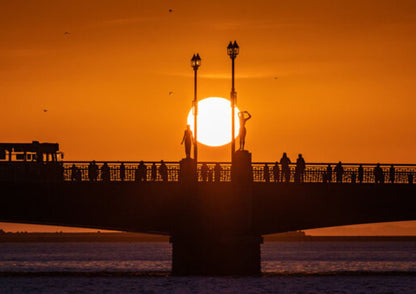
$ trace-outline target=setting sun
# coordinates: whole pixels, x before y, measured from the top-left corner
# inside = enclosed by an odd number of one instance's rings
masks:
[[[217,97],[209,97],[198,102],[198,128],[197,141],[205,145],[212,146],[221,146],[231,142],[231,108],[230,101],[226,99]],[[186,122],[191,126],[191,129],[194,133],[194,116],[191,108]],[[236,106],[235,115],[235,133],[237,138],[239,129],[238,110]]]

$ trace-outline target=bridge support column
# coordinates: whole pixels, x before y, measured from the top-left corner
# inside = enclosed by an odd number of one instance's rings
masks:
[[[184,189],[188,193],[184,208],[186,222],[174,232],[171,241],[173,246],[172,271],[174,275],[256,275],[261,273],[260,258],[260,252],[261,236],[255,233],[253,229],[252,210],[252,181],[251,154],[247,151],[237,151],[233,157],[232,166],[232,183],[200,183],[194,186],[189,185],[190,181],[182,181]],[[187,162],[183,161],[180,169],[189,174],[193,173],[190,164],[187,168]]]
[[[186,237],[182,238],[174,236],[171,240],[173,249],[172,268],[173,275],[259,275],[261,270],[260,245],[263,239],[259,236],[239,235],[241,236],[226,235],[228,236],[201,236],[201,238],[195,237]]]

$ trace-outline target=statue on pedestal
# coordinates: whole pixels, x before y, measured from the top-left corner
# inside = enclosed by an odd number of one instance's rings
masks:
[[[193,138],[193,134],[190,128],[190,125],[187,125],[187,127],[185,131],[184,132],[183,140],[182,140],[181,144],[185,143],[185,148],[186,158],[189,159],[190,157],[192,144]]]
[[[246,129],[245,125],[247,121],[251,118],[251,115],[247,112],[249,111],[242,111],[238,113],[238,115],[240,124],[239,137],[240,145],[239,150],[244,150],[246,133]]]

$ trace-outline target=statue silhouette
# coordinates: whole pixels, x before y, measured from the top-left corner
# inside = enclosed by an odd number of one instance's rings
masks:
[[[184,130],[184,135],[181,143],[182,145],[185,141],[185,148],[186,158],[190,158],[192,142],[193,140],[193,136],[192,132],[190,128],[190,125],[187,125],[187,127],[185,131]]]
[[[246,111],[242,111],[238,113],[238,115],[240,123],[239,138],[240,142],[240,146],[239,150],[244,150],[246,133],[246,129],[245,125],[247,121],[251,118],[251,115]],[[245,116],[246,114],[247,116],[247,117]]]

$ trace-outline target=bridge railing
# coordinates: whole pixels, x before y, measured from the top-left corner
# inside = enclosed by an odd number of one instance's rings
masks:
[[[139,162],[98,162],[94,162],[95,167],[91,169],[91,162],[81,161],[67,161],[69,162],[29,163],[16,163],[0,162],[0,181],[103,181],[124,181],[131,182],[136,181],[179,182],[180,168],[179,162],[168,161],[164,163],[166,167],[166,176],[161,171],[161,162],[144,162],[145,168],[144,175],[140,176]],[[274,163],[262,162],[254,162],[252,166],[253,182],[302,182],[309,183],[336,182],[342,180],[343,183],[374,183],[376,179],[374,174],[375,164],[362,164],[362,175],[359,171],[360,164],[350,163],[343,164],[344,173],[338,179],[334,168],[336,164],[331,164],[331,175],[327,171],[329,163],[307,163],[303,174],[298,173],[295,164],[290,164],[287,178],[279,163],[277,171]],[[198,166],[198,182],[231,182],[231,164],[227,162],[200,162]],[[380,164],[383,173],[381,183],[412,183],[416,173],[416,164],[394,164],[394,175],[390,173],[391,164]],[[103,171],[104,165],[108,166],[107,178]],[[124,178],[122,170],[124,165]]]

